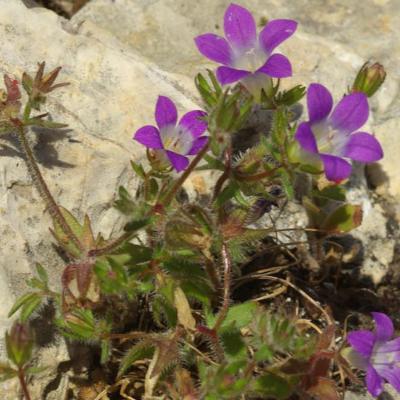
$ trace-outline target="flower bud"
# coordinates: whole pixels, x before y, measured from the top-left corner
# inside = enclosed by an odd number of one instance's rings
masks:
[[[386,72],[381,64],[377,63],[372,64],[367,61],[361,68],[357,75],[352,88],[352,92],[361,92],[365,94],[370,97],[378,90],[383,83],[386,77]]]
[[[28,74],[24,72],[22,82],[25,90],[30,97],[31,104],[34,109],[39,110],[41,105],[46,101],[46,95],[51,92],[57,88],[65,86],[70,83],[62,83],[54,84],[56,80],[61,69],[61,67],[58,67],[44,75],[45,66],[45,62],[43,62],[38,64],[38,69],[34,78],[33,78]]]
[[[28,325],[16,321],[12,327],[10,332],[6,332],[6,343],[7,353],[9,358],[16,366],[21,367],[29,361],[31,357],[32,353],[33,343],[33,339]]]

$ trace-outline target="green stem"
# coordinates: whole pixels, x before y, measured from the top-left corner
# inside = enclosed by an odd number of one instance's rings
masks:
[[[82,244],[73,232],[62,214],[60,209],[47,186],[38,166],[25,134],[24,128],[22,125],[18,127],[17,136],[23,151],[28,170],[31,176],[33,182],[46,205],[53,220],[57,222],[68,237],[82,252],[84,249]]]
[[[26,379],[24,371],[22,368],[19,368],[18,371],[18,376],[19,380],[23,393],[25,400],[31,400],[30,394],[26,383]]]
[[[23,115],[23,121],[26,122],[28,121],[30,116],[31,110],[31,102],[29,99],[28,102],[26,104]]]
[[[209,143],[208,142],[203,148],[196,156],[185,171],[182,174],[171,189],[165,196],[162,200],[161,202],[165,207],[169,205],[173,199],[178,190],[179,190],[190,174],[201,160],[208,150],[209,148]]]

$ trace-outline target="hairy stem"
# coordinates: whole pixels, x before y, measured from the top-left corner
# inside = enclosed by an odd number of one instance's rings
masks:
[[[224,272],[223,303],[216,322],[213,328],[217,333],[220,327],[225,319],[228,312],[230,297],[231,278],[232,270],[232,265],[229,253],[225,241],[222,246],[222,256],[224,267]]]
[[[222,188],[224,183],[229,177],[231,170],[231,169],[232,148],[230,147],[225,150],[225,156],[224,154],[225,162],[225,169],[222,175],[218,179],[214,188],[214,191],[211,202],[214,202],[217,197],[221,191]]]
[[[70,227],[61,212],[61,211],[48,188],[37,164],[31,148],[28,142],[23,125],[19,126],[17,132],[17,136],[23,151],[28,170],[31,176],[33,182],[46,205],[53,220],[57,222],[68,237],[82,252],[84,249],[81,243],[72,231]]]
[[[188,177],[209,149],[209,143],[207,143],[203,148],[196,156],[189,165],[187,169],[184,171],[180,177],[175,183],[171,189],[165,196],[162,200],[162,202],[164,206],[168,206],[170,204],[178,190],[179,190]]]
[[[136,232],[125,232],[119,237],[113,240],[107,245],[101,248],[92,250],[89,252],[89,256],[100,256],[109,253],[117,248],[126,241],[130,239],[134,236],[135,236]]]
[[[211,282],[214,288],[215,293],[218,293],[220,285],[219,278],[215,268],[215,266],[210,257],[210,255],[206,254],[204,254],[205,258],[205,270],[210,279]]]
[[[23,393],[25,400],[31,400],[31,397],[27,386],[25,374],[23,369],[21,368],[19,368],[18,372],[18,376],[19,380]]]

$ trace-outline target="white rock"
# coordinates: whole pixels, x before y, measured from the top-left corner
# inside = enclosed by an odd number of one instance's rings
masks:
[[[35,71],[37,62],[46,60],[49,68],[64,66],[59,80],[71,82],[70,86],[51,94],[46,110],[50,111],[52,119],[69,124],[70,129],[63,134],[56,132],[42,132],[36,137],[31,135],[44,177],[58,202],[81,217],[87,212],[93,220],[94,229],[107,235],[118,235],[122,221],[117,211],[110,209],[119,185],[135,186],[136,182],[129,166],[129,159],[142,160],[144,156],[144,148],[132,141],[134,130],[145,124],[153,123],[155,102],[160,93],[174,98],[181,111],[198,107],[185,95],[192,89],[185,77],[164,72],[147,59],[126,47],[92,24],[83,24],[80,29],[74,29],[69,23],[52,12],[41,8],[28,9],[19,1],[0,0],[0,32],[2,39],[0,47],[0,73],[7,73],[19,78],[24,70]],[[8,137],[2,137],[0,151],[0,338],[8,324],[7,314],[15,296],[25,289],[25,279],[32,276],[35,263],[39,262],[48,267],[53,283],[58,285],[63,263],[52,247],[53,241],[48,229],[51,223],[37,192],[33,186],[16,144]]]

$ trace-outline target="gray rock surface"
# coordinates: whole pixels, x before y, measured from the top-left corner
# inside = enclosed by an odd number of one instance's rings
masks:
[[[136,187],[128,166],[129,159],[141,160],[144,155],[143,148],[134,144],[131,138],[135,128],[152,121],[155,101],[159,94],[168,95],[176,101],[181,111],[195,107],[198,101],[192,80],[198,70],[216,66],[197,53],[192,37],[205,32],[221,32],[223,14],[229,0],[92,0],[69,22],[46,10],[38,8],[26,9],[20,0],[0,0],[0,31],[2,39],[0,46],[0,73],[8,73],[20,77],[23,70],[34,70],[37,61],[47,60],[50,69],[62,64],[61,79],[72,83],[51,96],[48,106],[54,120],[68,123],[70,128],[62,134],[48,131],[30,135],[44,175],[57,200],[66,207],[81,216],[86,212],[92,217],[95,230],[108,235],[117,235],[123,221],[110,207],[120,184]],[[285,85],[318,81],[331,88],[338,100],[365,59],[376,58],[388,68],[388,79],[372,104],[375,112],[368,123],[383,143],[386,158],[370,171],[371,178],[378,187],[379,194],[400,200],[400,176],[397,172],[397,158],[400,153],[400,140],[393,140],[400,128],[399,69],[400,46],[396,36],[400,18],[400,3],[396,0],[369,0],[361,3],[354,0],[304,0],[285,2],[278,0],[250,0],[241,3],[253,11],[257,18],[296,18],[300,23],[298,33],[281,47],[293,62],[294,77],[284,81]],[[18,149],[10,138],[0,139],[0,337],[9,323],[6,316],[14,298],[25,289],[25,279],[31,276],[35,262],[40,262],[50,268],[52,282],[57,285],[63,264],[51,245],[52,240],[48,230],[50,219],[33,187]],[[364,271],[378,281],[385,274],[393,256],[396,238],[389,235],[385,210],[368,196],[365,179],[357,182],[352,197],[364,205],[365,223],[356,233],[368,245]],[[188,189],[201,192],[206,186],[203,176],[197,175],[188,183]],[[15,393],[6,386],[0,397],[9,400],[15,400]]]

